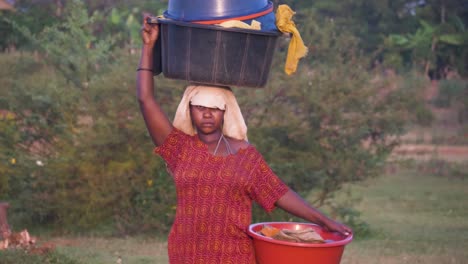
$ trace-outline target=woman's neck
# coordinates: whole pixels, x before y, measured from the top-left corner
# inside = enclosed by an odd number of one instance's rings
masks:
[[[222,133],[223,132],[215,132],[217,133],[209,134],[199,134],[199,138],[202,142],[206,144],[208,150],[211,154],[219,156],[225,156],[229,154],[232,154],[232,151],[228,145],[229,144],[226,138],[225,139]]]
[[[198,133],[198,136],[200,140],[204,143],[209,146],[217,144],[222,134],[221,131],[219,131],[212,133],[208,134]]]

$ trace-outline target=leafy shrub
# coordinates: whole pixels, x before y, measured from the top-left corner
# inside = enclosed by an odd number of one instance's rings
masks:
[[[439,83],[439,93],[437,97],[434,102],[435,105],[439,107],[444,107],[446,108],[451,106],[454,102],[462,99],[468,92],[468,82],[458,79],[451,79],[447,80],[441,80]]]

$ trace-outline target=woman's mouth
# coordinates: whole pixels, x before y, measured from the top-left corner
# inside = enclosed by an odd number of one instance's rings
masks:
[[[214,123],[210,122],[205,122],[200,125],[203,127],[210,127],[214,126]]]

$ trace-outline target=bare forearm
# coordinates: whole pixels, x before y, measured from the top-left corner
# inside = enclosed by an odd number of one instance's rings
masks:
[[[276,205],[280,208],[294,215],[310,222],[317,223],[315,224],[323,225],[331,221],[330,219],[318,210],[310,205],[304,200],[295,192],[290,189],[287,193],[276,202]]]
[[[153,66],[153,48],[148,45],[143,45],[141,53],[141,56],[138,68],[137,75],[137,97],[141,105],[147,100],[154,100],[154,86],[153,73],[151,70]]]
[[[344,225],[329,218],[318,210],[313,207],[299,196],[298,194],[291,190],[290,189],[287,193],[276,202],[276,205],[282,209],[296,216],[308,221],[319,225],[325,228],[330,231],[335,231],[339,232],[344,235],[348,235],[352,232],[351,228]]]
[[[140,61],[138,66],[136,83],[137,85],[137,97],[144,120],[149,133],[153,141],[157,146],[161,145],[172,130],[172,125],[155,98],[154,90],[153,67],[153,48],[159,36],[159,27],[156,25],[152,25],[148,24],[147,19],[151,16],[148,14],[144,14],[143,23],[141,31],[143,47],[142,47]]]
[[[154,84],[152,68],[153,64],[153,49],[152,45],[143,45],[140,61],[137,72],[137,97],[143,117],[149,133],[155,145],[160,146],[172,129],[172,125],[165,114],[157,101],[156,102],[154,91]]]

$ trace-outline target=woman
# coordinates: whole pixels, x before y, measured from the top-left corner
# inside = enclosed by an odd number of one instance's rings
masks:
[[[176,217],[168,238],[168,248],[170,263],[256,263],[252,242],[247,233],[247,228],[250,223],[252,201],[259,203],[267,212],[277,207],[306,220],[318,224],[331,231],[335,231],[345,234],[350,233],[351,229],[329,218],[311,206],[289,188],[274,174],[261,155],[247,140],[247,128],[232,91],[226,87],[188,86],[177,110],[173,125],[169,120],[158,103],[154,98],[152,65],[153,47],[159,35],[158,26],[147,24],[145,15],[142,30],[143,46],[137,76],[137,96],[144,119],[150,135],[156,146],[155,153],[161,155],[166,162],[169,171],[173,176],[177,191],[177,202]]]

